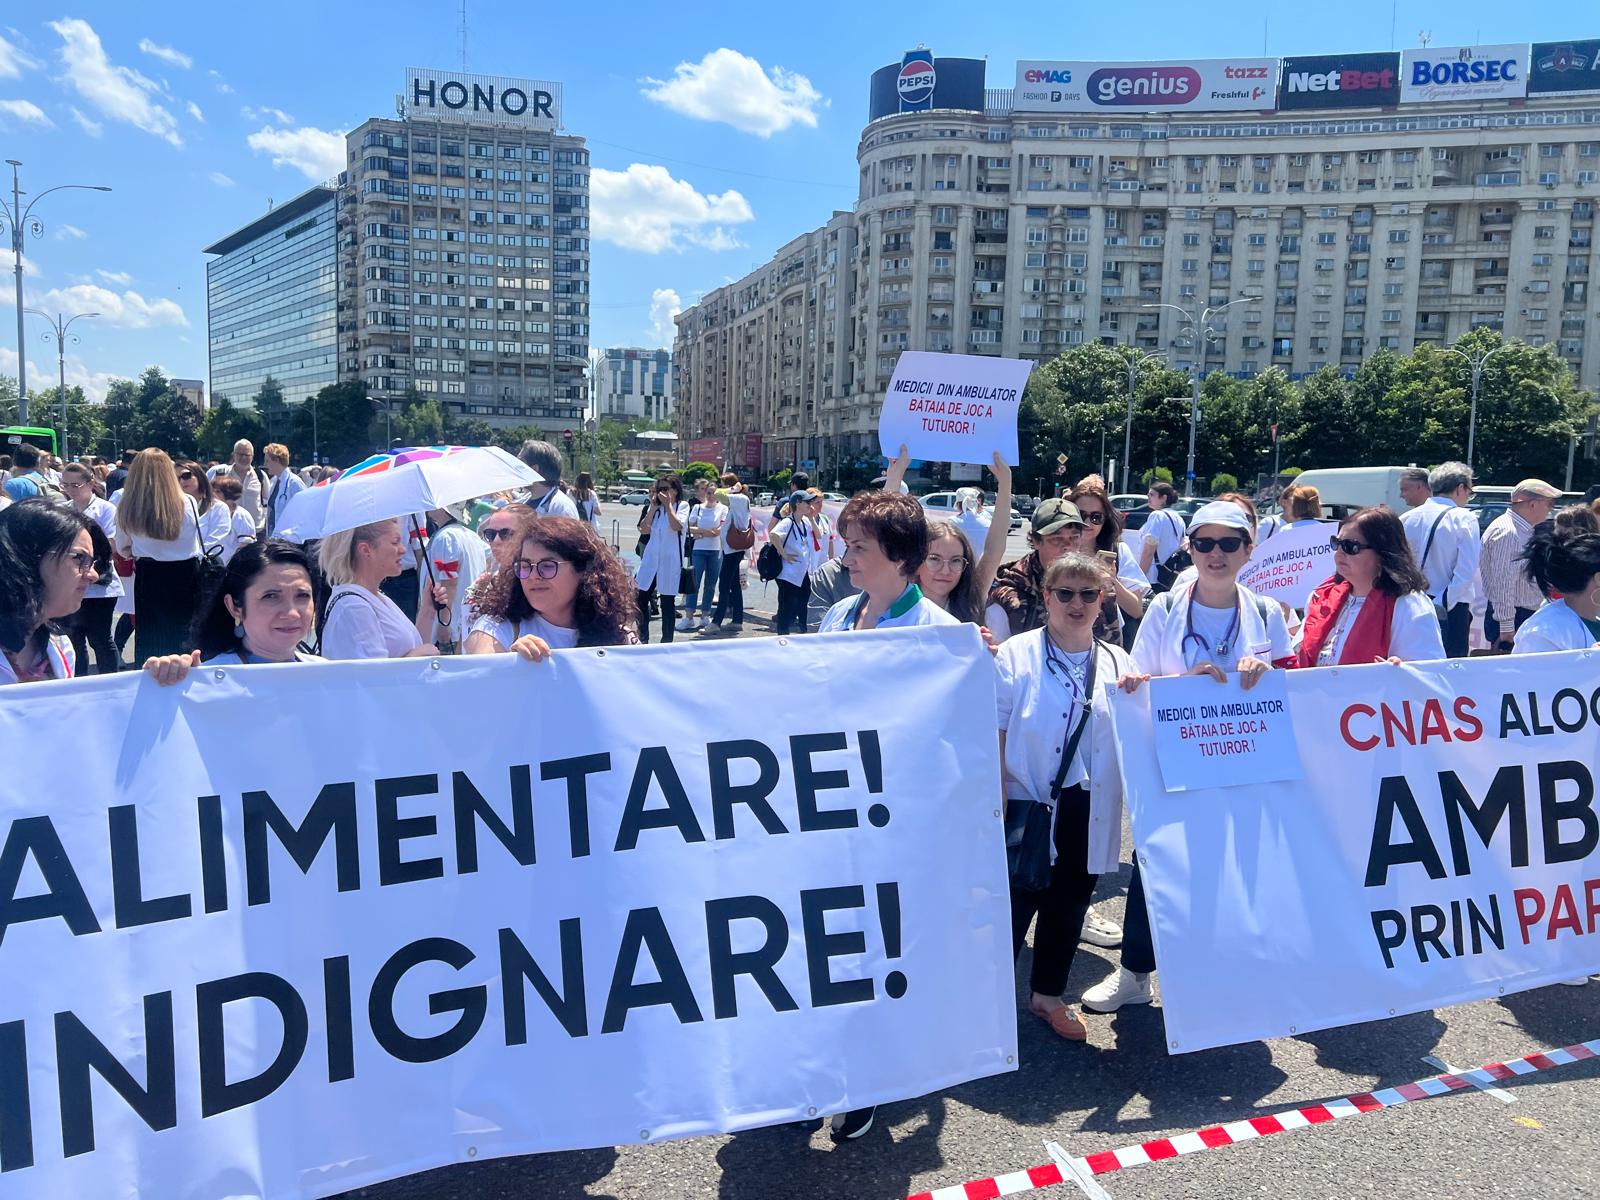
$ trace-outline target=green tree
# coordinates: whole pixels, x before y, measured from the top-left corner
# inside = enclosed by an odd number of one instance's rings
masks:
[[[267,375],[254,398],[254,408],[262,424],[262,436],[265,443],[291,436],[291,416],[281,386],[272,376]]]
[[[1238,491],[1240,486],[1238,478],[1231,474],[1225,473],[1219,473],[1210,480],[1210,494],[1214,496],[1225,492]]]
[[[495,443],[495,431],[486,420],[461,416],[449,412],[445,413],[444,438],[450,445],[487,446]]]
[[[108,454],[109,447],[104,444],[106,432],[102,406],[89,402],[80,386],[69,386],[66,392],[67,402],[66,423],[63,427],[58,387],[53,387],[34,395],[31,418],[36,424],[44,423],[55,429],[58,439],[65,437],[65,447],[73,458],[86,454]]]
[[[104,403],[102,416],[117,452],[128,449],[139,450],[151,444],[145,437],[143,418],[138,406],[138,390],[131,380],[113,380],[109,385]]]
[[[680,474],[686,490],[691,490],[698,480],[704,478],[716,481],[720,476],[719,468],[714,464],[703,462],[690,462]]]
[[[409,446],[425,446],[443,444],[445,440],[445,415],[438,401],[434,399],[427,399],[407,408],[393,419],[394,435]]]
[[[319,449],[322,455],[337,467],[353,465],[372,453],[375,445],[374,430],[374,407],[363,383],[356,380],[326,385],[316,395]],[[375,422],[381,436],[382,420]],[[304,444],[309,449],[309,439]]]
[[[197,431],[197,437],[200,453],[206,459],[224,461],[230,456],[234,444],[241,439],[249,440],[259,450],[266,442],[264,425],[255,410],[236,408],[226,396],[214,397]]]
[[[1367,432],[1353,411],[1346,381],[1335,367],[1325,366],[1302,384],[1300,400],[1300,416],[1296,427],[1280,434],[1284,442],[1282,453],[1306,464],[1307,468],[1362,465],[1352,459],[1359,454]]]

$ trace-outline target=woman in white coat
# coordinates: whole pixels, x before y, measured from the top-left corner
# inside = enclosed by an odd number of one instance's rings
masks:
[[[1086,1026],[1062,999],[1098,877],[1117,868],[1120,852],[1122,792],[1104,686],[1132,673],[1132,661],[1121,648],[1094,638],[1095,621],[1112,586],[1107,568],[1096,558],[1074,551],[1050,563],[1043,576],[1046,626],[1010,637],[997,651],[997,704],[1006,805],[1040,805],[1049,811],[1049,881],[1011,879],[1014,953],[1019,953],[1029,926],[1036,919],[1029,1010],[1067,1040],[1084,1041]],[[1027,812],[1013,813],[1007,827],[1022,829]]]
[[[684,569],[685,529],[690,507],[683,499],[683,484],[677,475],[665,475],[656,481],[649,503],[645,505],[638,523],[639,532],[650,535],[641,555],[636,575],[640,643],[648,643],[649,621],[648,594],[653,587],[659,599],[662,644],[673,643],[676,620],[676,605]]]
[[[1236,580],[1252,551],[1252,524],[1245,510],[1231,501],[1211,501],[1192,516],[1187,537],[1196,570],[1195,580],[1158,596],[1144,616],[1132,650],[1133,672],[1119,683],[1131,692],[1154,676],[1206,675],[1223,684],[1230,674],[1239,674],[1243,688],[1251,688],[1273,665],[1288,666],[1291,661],[1290,641],[1281,606],[1240,586]],[[1108,1013],[1130,1003],[1148,1003],[1153,999],[1152,978],[1156,966],[1140,871],[1135,861],[1128,892],[1120,970],[1083,994],[1082,1005],[1089,1012]]]
[[[1541,527],[1531,536],[1522,556],[1527,577],[1550,599],[1517,629],[1512,653],[1519,654],[1590,648],[1600,644],[1600,536],[1585,532],[1571,532]]]

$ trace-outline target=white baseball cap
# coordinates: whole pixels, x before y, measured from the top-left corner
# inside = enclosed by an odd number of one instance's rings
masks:
[[[1239,530],[1248,537],[1253,534],[1247,514],[1237,505],[1230,501],[1210,501],[1199,508],[1190,518],[1188,529],[1192,535],[1198,528],[1208,525],[1222,526]]]

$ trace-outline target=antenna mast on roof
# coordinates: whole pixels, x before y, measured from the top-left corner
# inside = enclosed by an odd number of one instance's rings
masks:
[[[461,0],[460,10],[459,47],[462,68],[464,72],[468,69],[468,9],[467,0]]]

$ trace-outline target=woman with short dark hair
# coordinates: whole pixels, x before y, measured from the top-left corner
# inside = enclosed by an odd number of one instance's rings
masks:
[[[1590,648],[1600,643],[1600,536],[1582,531],[1568,532],[1541,527],[1536,528],[1521,556],[1527,576],[1549,600],[1516,630],[1512,653],[1519,654]]]
[[[1427,588],[1427,580],[1417,566],[1399,518],[1385,507],[1367,507],[1348,517],[1333,537],[1335,574],[1315,589],[1308,600],[1301,642],[1294,665],[1302,667],[1433,660],[1445,657],[1439,626]]]
[[[861,594],[841,600],[829,609],[819,626],[818,632],[959,623],[956,618],[924,597],[914,580],[927,555],[931,537],[923,507],[910,496],[881,491],[859,493],[844,506],[837,525],[845,541],[844,565]]]

